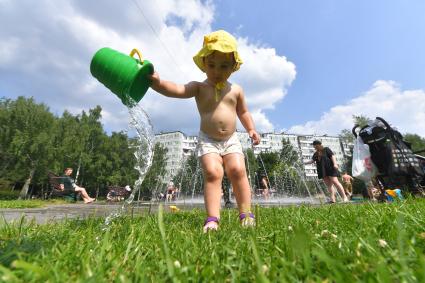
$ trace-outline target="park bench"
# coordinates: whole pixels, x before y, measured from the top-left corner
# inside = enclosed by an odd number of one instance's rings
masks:
[[[77,200],[77,194],[75,191],[65,190],[61,190],[60,187],[60,182],[63,177],[59,176],[54,173],[50,171],[48,173],[49,188],[50,190],[47,195],[49,199],[50,198],[57,197],[61,197],[68,201],[72,202],[76,202]]]
[[[113,202],[122,201],[126,199],[131,193],[131,191],[126,190],[126,188],[125,187],[115,186],[110,186],[106,189],[108,189],[108,192],[106,197],[107,199],[107,201]]]

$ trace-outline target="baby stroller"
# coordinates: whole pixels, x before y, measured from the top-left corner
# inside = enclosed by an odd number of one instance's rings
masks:
[[[131,189],[128,185],[123,188],[124,187],[113,186],[108,188],[108,192],[106,197],[107,199],[107,201],[122,201],[131,194]]]
[[[423,195],[423,188],[420,183],[423,182],[425,173],[420,161],[412,151],[408,142],[404,141],[402,136],[398,131],[394,129],[382,118],[376,117],[375,121],[370,121],[367,125],[361,128],[358,134],[364,143],[368,145],[370,150],[371,158],[378,170],[377,179],[385,189],[396,189],[394,188],[406,189],[414,194],[421,192]],[[357,138],[356,128],[360,127],[356,124],[352,130],[353,135]]]

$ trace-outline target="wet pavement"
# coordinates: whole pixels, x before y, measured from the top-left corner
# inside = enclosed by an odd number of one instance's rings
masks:
[[[67,219],[82,219],[90,217],[106,217],[113,213],[124,211],[129,215],[138,215],[150,213],[156,213],[160,203],[139,202],[128,205],[122,210],[124,202],[116,203],[112,203],[98,202],[90,204],[86,204],[82,203],[59,204],[38,208],[12,209],[0,209],[0,223],[4,220],[7,222],[17,222],[23,217],[28,221],[34,221],[39,224],[44,224],[53,221],[61,221]],[[171,206],[175,206],[180,210],[189,210],[197,208],[202,209],[204,208],[203,200],[198,200],[192,201],[179,201],[167,203],[162,203],[165,211],[172,211]],[[307,204],[314,204],[312,203],[304,202],[305,199],[285,199],[283,202],[277,199],[273,199],[265,202],[261,202],[253,200],[253,205],[268,206],[282,206]],[[230,208],[235,208],[234,202]]]
[[[39,208],[13,209],[0,209],[0,222],[3,218],[6,222],[14,222],[18,221],[23,217],[29,221],[33,220],[37,223],[42,224],[53,221],[59,221],[67,219],[81,219],[91,217],[105,217],[112,213],[120,210],[123,204],[122,203],[116,204],[104,204],[100,203],[91,204],[78,203],[74,204],[49,205],[45,207]],[[127,213],[132,214],[140,214],[148,212],[151,209],[149,205],[144,204],[139,206],[132,206],[126,209]]]
[[[14,209],[6,208],[0,209],[0,224],[4,221],[9,222],[7,223],[20,221],[23,216],[26,221],[34,221],[39,224],[44,224],[53,221],[60,221],[68,219],[82,219],[92,217],[106,217],[113,213],[120,212],[125,212],[125,214],[135,216],[144,214],[155,213],[158,211],[159,203],[140,202],[127,205],[123,208],[124,202],[114,203],[97,202],[90,204],[85,204],[81,202],[79,203],[49,205],[41,208],[32,208]],[[190,210],[196,208],[202,208],[204,207],[203,203],[177,203],[172,202],[168,203],[162,203],[165,212],[173,212],[173,206],[178,207],[178,210]]]

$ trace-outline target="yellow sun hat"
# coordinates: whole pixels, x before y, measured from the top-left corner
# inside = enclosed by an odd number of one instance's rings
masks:
[[[223,30],[219,30],[204,36],[204,40],[202,49],[193,57],[195,63],[204,73],[205,71],[204,61],[203,58],[209,55],[215,51],[218,51],[224,53],[234,53],[234,58],[236,63],[233,71],[237,71],[240,67],[243,62],[238,53],[237,48],[237,41],[232,35],[227,32]]]

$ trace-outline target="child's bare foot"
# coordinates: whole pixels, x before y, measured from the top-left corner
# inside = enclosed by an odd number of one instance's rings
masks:
[[[86,204],[88,204],[93,202],[97,199],[93,198],[91,198],[88,200],[83,202]]]
[[[205,222],[203,229],[203,232],[206,233],[209,231],[214,231],[218,230],[218,226],[219,220],[217,217],[208,217]]]
[[[253,213],[249,212],[250,213],[241,213],[239,216],[240,222],[242,226],[243,227],[254,227],[255,225],[255,218]]]

